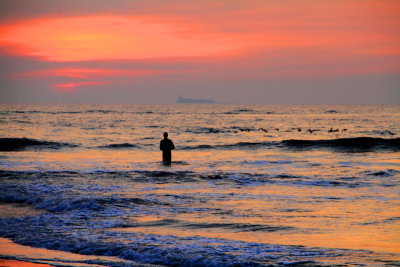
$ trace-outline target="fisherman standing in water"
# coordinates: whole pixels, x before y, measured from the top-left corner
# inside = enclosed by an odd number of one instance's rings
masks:
[[[167,165],[171,165],[171,158],[172,158],[171,154],[171,150],[175,149],[175,147],[172,141],[173,140],[168,139],[168,133],[166,132],[164,132],[163,137],[164,135],[164,139],[160,141],[160,150],[162,150],[162,158],[163,164]]]

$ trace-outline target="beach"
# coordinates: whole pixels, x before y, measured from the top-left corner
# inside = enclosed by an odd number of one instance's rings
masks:
[[[400,263],[399,190],[400,167],[399,106],[334,106],[198,104],[151,105],[57,105],[1,104],[0,119],[3,126],[0,131],[0,258],[7,259],[5,266],[19,266],[16,261],[65,266],[320,266],[344,265],[349,266],[392,266]],[[172,152],[172,165],[162,165],[159,147],[163,132],[168,132],[176,147]]]

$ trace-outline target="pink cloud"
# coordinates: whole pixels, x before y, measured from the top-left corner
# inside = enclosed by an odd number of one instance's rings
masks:
[[[177,23],[173,21],[167,21],[163,18],[148,16],[89,15],[89,16],[60,18],[45,18],[18,22],[0,27],[0,33],[3,37],[0,41],[0,46],[9,43],[27,46],[31,50],[20,50],[19,52],[27,56],[38,56],[50,61],[60,61],[64,62],[92,60],[119,59],[136,59],[217,55],[227,53],[240,48],[242,44],[238,40],[237,36],[229,33],[208,31],[210,30],[202,26],[201,32],[197,26],[190,38],[181,35],[182,29],[190,29],[194,26],[186,22]]]
[[[76,82],[66,83],[54,84],[53,87],[58,92],[67,93],[75,92],[77,87],[86,86],[91,86],[107,84],[109,82],[103,81],[87,81],[83,82]]]
[[[137,76],[145,76],[161,74],[171,72],[169,71],[152,70],[136,69],[107,69],[85,68],[57,68],[53,69],[50,69],[31,71],[16,73],[12,74],[13,77],[18,78],[39,78],[41,79],[51,77],[63,77],[79,79],[90,79],[96,77],[115,77],[128,76],[132,77]]]

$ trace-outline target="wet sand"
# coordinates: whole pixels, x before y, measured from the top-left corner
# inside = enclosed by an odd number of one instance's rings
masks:
[[[133,266],[138,266],[149,267],[157,265],[143,264],[133,261],[129,261],[115,257],[87,255],[76,254],[76,253],[39,248],[32,247],[16,244],[12,240],[4,238],[0,238],[0,255],[5,258],[0,258],[0,267],[39,267],[62,266],[74,266],[78,267],[82,266],[89,267],[102,267],[106,266],[102,264],[86,263],[89,261],[97,261],[101,262],[103,261],[130,264]],[[24,261],[27,259],[31,260],[35,262]]]
[[[0,267],[51,267],[51,265],[28,262],[16,260],[0,259]]]
[[[6,204],[2,203],[0,206],[0,217],[6,218],[10,217],[33,216],[39,215],[44,212],[34,209],[28,206],[15,204]],[[52,265],[45,264],[35,263],[17,260],[5,259],[0,259],[0,267],[49,267]],[[7,251],[13,250],[15,244],[14,244],[6,239],[0,240],[1,246],[0,254],[8,254]]]

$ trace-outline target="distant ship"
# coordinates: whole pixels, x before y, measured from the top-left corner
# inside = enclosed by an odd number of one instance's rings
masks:
[[[208,104],[217,103],[217,102],[211,99],[196,99],[186,98],[179,96],[177,100],[177,103],[187,103]]]

